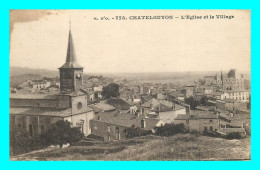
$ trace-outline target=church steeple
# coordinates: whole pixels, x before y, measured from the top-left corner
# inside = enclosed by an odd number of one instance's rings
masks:
[[[71,31],[71,25],[70,27],[68,40],[68,44],[67,49],[66,62],[59,68],[84,68],[78,64],[77,61],[75,50],[74,44]]]
[[[60,92],[63,93],[69,93],[74,92],[78,90],[82,87],[83,83],[83,67],[78,64],[77,62],[73,40],[71,31],[71,27],[69,31],[68,45],[67,49],[66,62],[59,68],[60,72]]]

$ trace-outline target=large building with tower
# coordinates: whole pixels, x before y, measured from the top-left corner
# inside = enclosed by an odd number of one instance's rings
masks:
[[[10,94],[10,125],[20,127],[18,128],[23,128],[29,132],[31,136],[39,134],[47,129],[50,125],[58,120],[67,120],[71,122],[73,126],[78,126],[87,137],[91,132],[90,120],[94,118],[94,113],[92,108],[88,107],[88,96],[87,91],[82,88],[83,82],[83,67],[77,63],[76,55],[72,35],[70,29],[69,34],[67,51],[66,62],[59,68],[60,76],[60,90],[58,94],[47,95],[31,94]]]

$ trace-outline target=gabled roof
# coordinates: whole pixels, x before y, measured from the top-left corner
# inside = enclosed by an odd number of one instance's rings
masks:
[[[107,104],[114,106],[116,109],[121,110],[129,110],[130,108],[130,104],[129,104],[125,101],[119,98],[112,98],[107,100]]]
[[[204,111],[200,111],[195,113],[194,111],[195,114],[178,114],[176,118],[174,119],[177,120],[184,120],[199,119],[217,119],[218,117],[218,115],[213,113],[213,112]]]
[[[159,103],[159,101],[154,98],[150,99],[150,100],[146,102],[141,105],[143,107],[151,107],[151,105],[154,107],[158,105]]]
[[[59,69],[75,68],[81,68],[79,69],[84,68],[78,64],[77,61],[75,51],[75,49],[72,36],[71,31],[70,29],[69,34],[68,43],[67,52],[66,61]]]

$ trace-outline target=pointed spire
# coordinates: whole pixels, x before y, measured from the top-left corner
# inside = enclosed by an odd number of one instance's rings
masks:
[[[69,32],[68,43],[67,50],[66,63],[61,67],[59,68],[84,68],[77,63],[77,62],[75,50],[74,44],[71,31],[71,21],[69,22],[70,26]]]

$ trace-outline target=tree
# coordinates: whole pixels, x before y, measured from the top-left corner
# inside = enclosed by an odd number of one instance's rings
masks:
[[[200,104],[204,106],[205,106],[208,99],[207,100],[207,96],[202,96],[200,99]]]
[[[102,96],[107,99],[108,98],[114,97],[118,97],[120,95],[119,90],[119,85],[115,83],[111,83],[107,86],[103,87],[102,92]]]
[[[50,129],[41,135],[41,138],[44,139],[45,144],[54,145],[59,145],[62,149],[63,144],[69,143],[76,142],[84,137],[84,134],[81,132],[79,127],[72,127],[70,122],[68,121],[60,120],[53,124],[51,125]]]
[[[196,100],[191,96],[187,98],[185,98],[185,103],[190,105],[191,110],[195,110],[195,109],[199,104],[200,106],[200,102]]]

